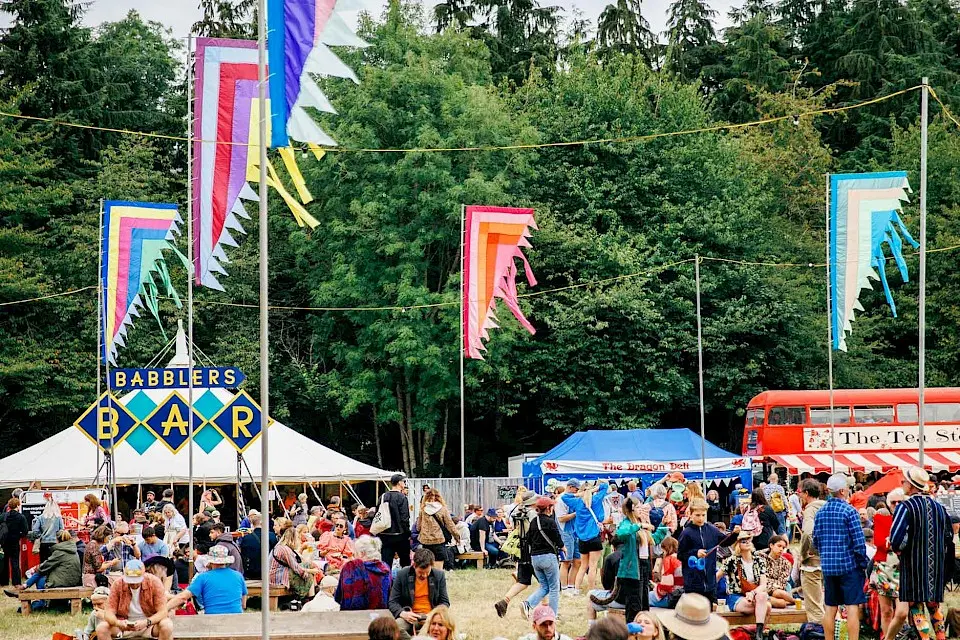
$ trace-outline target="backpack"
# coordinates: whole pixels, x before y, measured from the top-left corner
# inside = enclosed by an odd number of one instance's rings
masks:
[[[806,622],[801,625],[799,632],[799,640],[825,640],[823,625],[816,623]]]
[[[655,504],[651,503],[649,513],[649,517],[650,523],[655,529],[659,528],[660,524],[662,523],[664,516],[664,512],[663,508],[655,506]]]
[[[786,509],[786,506],[783,498],[783,494],[779,491],[774,491],[771,496],[770,505],[774,512],[780,513]]]

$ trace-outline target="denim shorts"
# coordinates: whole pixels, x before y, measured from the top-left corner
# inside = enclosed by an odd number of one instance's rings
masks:
[[[568,562],[580,559],[581,555],[579,550],[578,539],[573,531],[567,532],[563,531],[561,535],[563,544],[566,549],[566,553],[561,561]]]
[[[589,603],[593,610],[597,612],[607,611],[608,609],[621,610],[625,609],[624,605],[614,601],[607,605],[603,605],[595,603],[588,598]],[[600,599],[605,599],[609,597],[610,593],[609,591],[602,589],[596,589],[589,592],[587,596],[594,596]]]

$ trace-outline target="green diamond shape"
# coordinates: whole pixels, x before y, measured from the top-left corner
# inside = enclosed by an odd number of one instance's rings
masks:
[[[205,453],[209,454],[224,438],[222,434],[216,429],[207,424],[194,434],[194,441]]]
[[[142,455],[156,441],[156,437],[145,427],[141,424],[134,429],[127,438],[126,442],[139,454]]]
[[[125,405],[128,410],[140,421],[144,420],[157,406],[146,393],[140,391],[129,401]]]
[[[194,408],[204,419],[208,420],[217,414],[224,405],[211,390],[207,390],[204,394],[194,401]]]

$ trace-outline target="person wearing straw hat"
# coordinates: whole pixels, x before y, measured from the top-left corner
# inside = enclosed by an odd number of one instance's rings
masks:
[[[945,624],[941,604],[944,600],[944,588],[949,575],[947,561],[952,561],[954,555],[952,527],[949,516],[944,506],[929,496],[930,480],[929,474],[923,468],[911,467],[906,472],[902,486],[907,497],[896,510],[889,539],[889,548],[898,553],[900,560],[899,600],[886,635],[887,640],[897,637],[909,613],[914,620],[923,619],[922,611],[924,603],[930,614],[929,621],[937,638],[945,638]],[[918,626],[921,637],[929,636],[930,628],[924,629]]]
[[[144,565],[140,560],[131,560],[123,567],[123,579],[115,582],[111,588],[108,602],[104,610],[103,619],[97,626],[97,640],[110,640],[114,638],[131,638],[144,639],[173,640],[173,624],[167,615],[166,594],[162,583],[157,577],[146,572]]]
[[[168,601],[166,611],[173,611],[192,598],[196,598],[197,603],[207,615],[229,614],[242,613],[246,606],[247,588],[242,574],[229,568],[235,560],[224,546],[213,545],[207,555],[207,571],[197,574],[187,589]]]
[[[864,587],[869,560],[867,555],[865,540],[858,513],[847,501],[849,482],[847,476],[839,472],[828,479],[827,488],[830,495],[825,505],[815,514],[813,541],[820,554],[821,571],[824,577],[824,598],[825,608],[823,620],[824,634],[826,638],[833,638],[838,607],[846,604],[848,634],[849,640],[858,640],[860,628],[860,607],[867,602]]]
[[[762,640],[766,617],[769,613],[771,608],[767,591],[767,572],[768,560],[764,555],[754,554],[754,535],[747,531],[739,531],[735,552],[729,557],[719,563],[718,572],[726,575],[729,594],[725,601],[731,611],[743,614],[753,614],[756,619],[756,639]]]
[[[656,614],[661,624],[669,633],[669,640],[718,640],[726,636],[729,630],[729,625],[722,617],[712,612],[711,602],[703,595],[691,593],[686,593],[681,596],[675,608],[671,610],[659,610]]]

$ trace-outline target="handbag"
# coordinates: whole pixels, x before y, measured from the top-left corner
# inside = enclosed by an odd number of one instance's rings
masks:
[[[34,541],[33,539],[32,549],[32,553],[35,554],[39,554],[40,552],[41,542],[41,538],[37,537]]]
[[[375,536],[380,534],[390,529],[392,525],[392,520],[389,502],[385,495],[372,521],[370,529],[371,534]]]
[[[744,573],[742,564],[739,564],[737,572],[737,576],[742,593],[746,594],[751,592],[758,588],[758,585],[751,582],[746,579]]]

